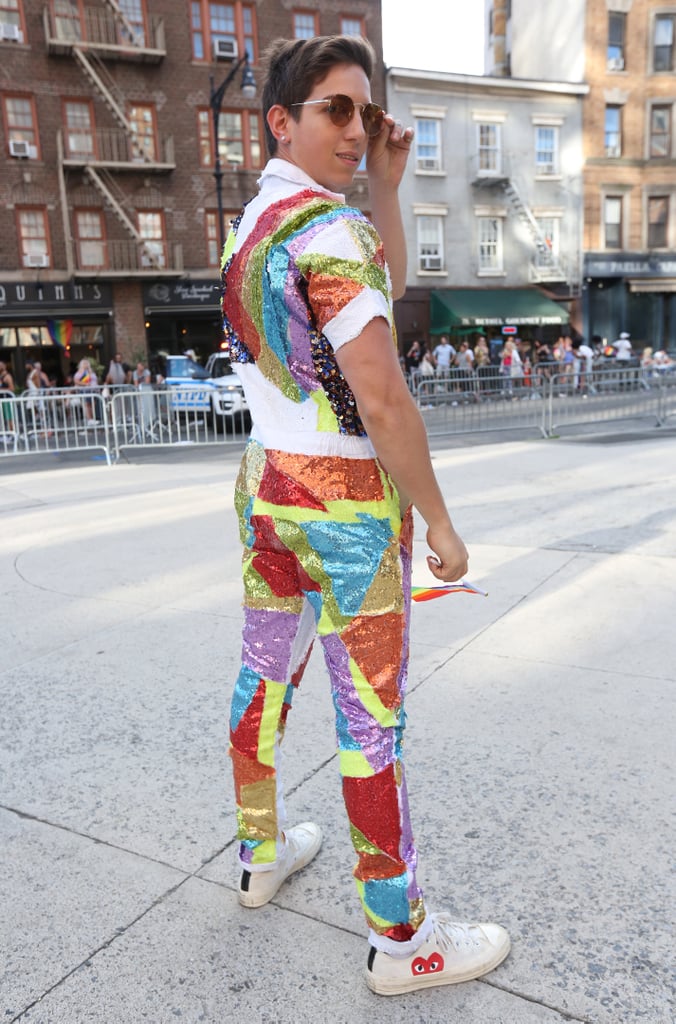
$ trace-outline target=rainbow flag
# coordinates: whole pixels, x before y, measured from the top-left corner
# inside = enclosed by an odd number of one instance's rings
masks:
[[[54,344],[64,349],[68,348],[73,328],[73,322],[69,320],[48,320],[47,323],[48,332]]]
[[[411,592],[412,600],[418,602],[428,601],[454,593],[460,592],[488,596],[487,592],[475,585],[467,581],[458,582],[440,585],[432,587],[419,587],[413,586]]]

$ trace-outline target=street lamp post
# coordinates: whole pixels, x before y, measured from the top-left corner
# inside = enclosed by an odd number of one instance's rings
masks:
[[[219,87],[215,89],[213,74],[210,78],[210,96],[209,103],[212,114],[215,151],[214,174],[216,185],[218,217],[219,259],[225,243],[223,200],[223,172],[220,159],[219,140],[219,126],[221,107],[224,95],[239,69],[242,68],[241,91],[246,98],[254,98],[256,91],[255,80],[249,63],[248,52],[245,52],[242,58],[237,61]]]

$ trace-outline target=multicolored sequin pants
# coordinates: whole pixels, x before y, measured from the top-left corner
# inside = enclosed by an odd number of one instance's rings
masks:
[[[410,826],[402,754],[405,719],[403,700],[407,676],[411,554],[413,526],[410,509],[402,520],[397,491],[378,461],[299,455],[264,449],[255,442],[249,442],[238,477],[235,496],[243,545],[244,611],[242,665],[232,698],[230,751],[234,770],[241,864],[255,871],[275,863],[284,820],[278,769],[278,749],[295,689],[299,686],[316,635],[320,638],[332,686],[343,791],[357,863],[354,874],[369,927],[378,936],[405,943],[415,936],[425,917],[422,894],[415,880],[416,853]]]

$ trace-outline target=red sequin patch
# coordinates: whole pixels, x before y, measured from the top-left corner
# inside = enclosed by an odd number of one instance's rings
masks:
[[[343,792],[350,822],[364,835],[367,840],[380,851],[394,859],[397,863],[402,864],[400,850],[400,818],[398,788],[396,783],[393,765],[388,765],[384,770],[376,775],[363,778],[347,777],[343,778]]]

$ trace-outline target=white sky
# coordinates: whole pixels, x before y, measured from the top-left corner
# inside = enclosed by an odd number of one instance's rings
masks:
[[[382,0],[383,36],[384,59],[386,66],[467,74],[483,74],[484,0]]]

